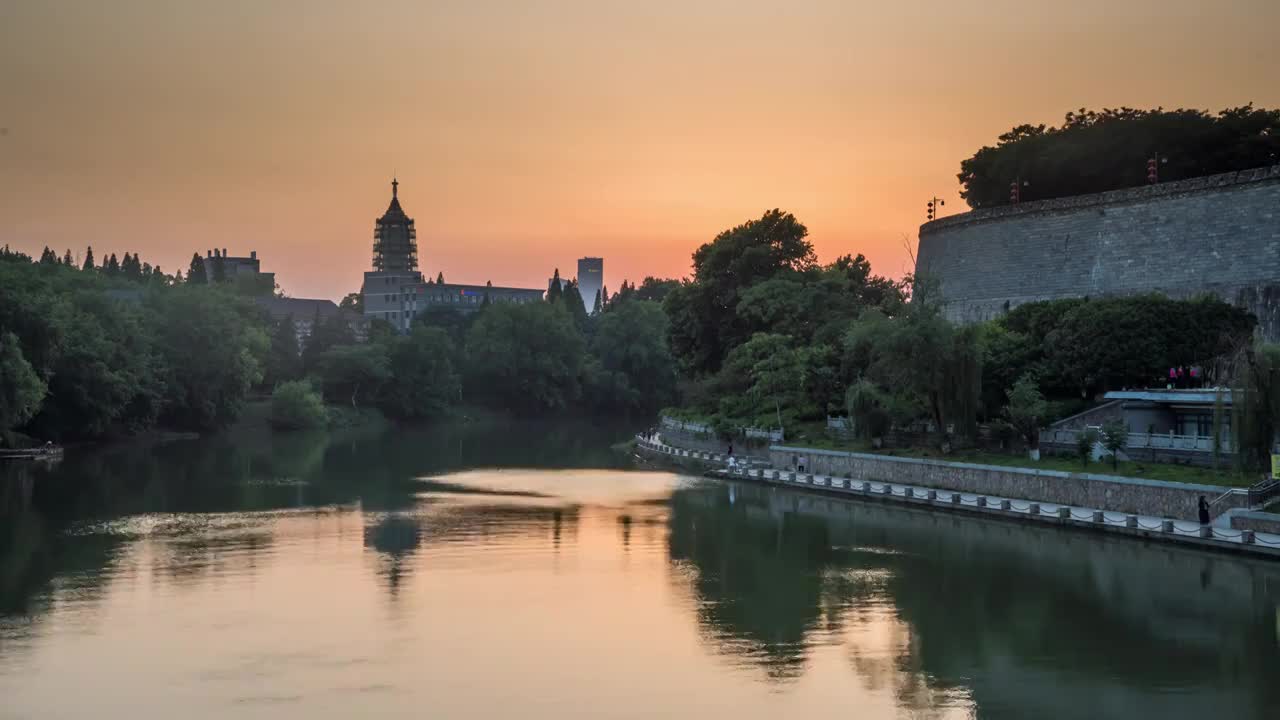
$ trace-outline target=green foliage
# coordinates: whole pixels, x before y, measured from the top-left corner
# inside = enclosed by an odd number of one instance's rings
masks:
[[[1082,466],[1087,468],[1088,464],[1093,452],[1094,447],[1100,439],[1099,433],[1092,429],[1083,429],[1077,432],[1076,441],[1076,453],[1081,462]]]
[[[793,425],[801,418],[811,418],[821,413],[808,404],[804,391],[804,355],[802,350],[795,349],[789,338],[783,335],[759,333],[731,352],[718,379],[721,395],[720,414],[746,425],[783,428]]]
[[[583,366],[584,340],[563,303],[542,303],[520,304],[498,303],[481,312],[468,332],[466,342],[466,384],[468,394],[523,414],[535,414],[568,408],[578,399],[581,389],[579,378]]]
[[[208,284],[208,278],[203,261],[198,253],[194,253],[187,272],[187,284],[199,285]]]
[[[693,255],[694,281],[672,290],[664,302],[671,325],[670,343],[673,350],[693,372],[713,372],[718,370],[730,351],[750,338],[755,329],[739,316],[738,306],[744,290],[787,272],[801,272],[816,266],[816,260],[812,246],[807,239],[807,230],[793,215],[774,209],[761,217],[721,233],[710,243],[704,244]]]
[[[634,293],[634,299],[645,301],[653,301],[661,303],[670,292],[681,286],[681,281],[676,279],[663,279],[646,276],[639,286],[631,286]]]
[[[1124,421],[1117,418],[1113,418],[1105,421],[1101,429],[1101,439],[1104,447],[1108,450],[1112,457],[1113,469],[1118,468],[1119,452],[1127,446],[1129,431]]]
[[[340,301],[339,306],[340,309],[356,313],[357,314],[363,314],[363,295],[360,293],[349,293]]]
[[[21,346],[22,355],[48,389],[36,412],[25,421],[24,432],[51,439],[88,439],[149,428],[159,422],[182,428],[209,429],[233,420],[250,385],[257,382],[267,343],[259,311],[233,297],[205,288],[175,288],[154,280],[155,270],[130,253],[125,266],[139,277],[127,283],[120,265],[115,276],[73,268],[60,261],[50,265],[33,265],[26,261],[0,263],[0,333],[11,332]],[[109,297],[108,290],[135,288],[135,293]],[[146,290],[136,287],[146,281]]]
[[[562,302],[580,331],[585,331],[589,326],[588,316],[579,287],[575,280],[565,284]]]
[[[1010,423],[1015,428],[1029,448],[1036,449],[1039,445],[1039,432],[1048,411],[1048,405],[1034,377],[1028,374],[1021,377],[1007,393],[1008,402],[1004,409],[1005,415]]]
[[[176,427],[206,430],[224,426],[237,417],[249,390],[261,381],[270,343],[258,309],[233,294],[183,286],[154,299],[149,306],[158,317],[157,346],[168,368],[164,415]]]
[[[89,246],[86,251],[84,262],[82,266],[82,270],[87,271],[96,269],[94,262],[94,255],[92,246]]]
[[[420,420],[443,416],[459,398],[461,385],[453,363],[455,348],[447,332],[440,328],[416,324],[408,336],[398,336],[391,340],[388,353],[390,376],[395,380],[384,389],[381,406],[389,416],[402,419]]]
[[[311,323],[311,331],[304,344],[301,354],[303,373],[313,373],[318,370],[320,357],[327,351],[335,347],[354,344],[355,340],[354,334],[345,316],[341,313],[335,313],[323,317],[317,308]]]
[[[1245,311],[1210,297],[1176,301],[1157,294],[1127,297],[1046,301],[1024,304],[983,328],[983,385],[988,389],[983,398],[984,413],[993,417],[1003,402],[1003,390],[1024,374],[1034,374],[1046,394],[1059,400],[1087,398],[1114,388],[1163,386],[1169,367],[1197,365],[1210,370],[1237,348],[1248,343],[1256,321]]]
[[[302,372],[300,352],[297,334],[297,327],[291,315],[274,324],[271,331],[270,348],[264,374],[264,383],[268,386],[275,386],[286,381],[298,379]]]
[[[339,345],[323,351],[318,357],[316,370],[326,397],[334,401],[349,402],[352,408],[359,408],[361,393],[368,397],[376,396],[386,382],[392,378],[387,350],[382,344],[363,345]]]
[[[272,392],[269,422],[275,429],[290,430],[316,429],[325,427],[328,417],[322,398],[307,381],[295,380],[280,383]]]
[[[600,370],[613,374],[604,393],[599,392],[601,386],[596,383],[596,391],[589,394],[597,408],[609,408],[629,413],[652,412],[675,400],[676,372],[675,361],[666,345],[667,319],[657,302],[633,300],[612,307],[597,319],[594,334],[590,343],[590,353],[598,361]]]
[[[1215,116],[1200,110],[1139,110],[1127,108],[1069,112],[1060,127],[1021,125],[1000,136],[996,147],[985,146],[960,164],[961,194],[974,209],[1006,204],[1010,201],[1010,184],[1017,178],[1027,182],[1021,193],[1022,200],[1055,198],[1143,185],[1147,182],[1147,160],[1160,154],[1159,180],[1166,181],[1272,165],[1280,155],[1280,111],[1259,109],[1248,106],[1226,109]]]
[[[556,303],[563,299],[563,290],[558,268],[556,268],[545,298],[548,303]]]
[[[897,396],[897,422],[914,419],[900,416],[913,407],[920,407],[940,432],[950,427],[961,437],[972,437],[976,431],[975,419],[982,384],[982,356],[979,332],[973,328],[956,329],[942,317],[937,307],[919,301],[911,303],[903,314],[892,319],[878,312],[868,312],[851,327],[843,339],[846,371],[876,384],[886,396]]]
[[[35,415],[48,390],[46,385],[23,355],[19,339],[11,332],[0,335],[0,437],[7,445],[11,429],[22,425]]]
[[[1275,451],[1277,434],[1280,429],[1280,345],[1260,345],[1244,348],[1231,360],[1232,394],[1232,425],[1238,462],[1244,471],[1260,471],[1270,467],[1270,454]]]

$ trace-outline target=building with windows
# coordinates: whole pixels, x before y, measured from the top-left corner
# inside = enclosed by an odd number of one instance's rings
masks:
[[[232,282],[241,277],[250,277],[261,278],[263,283],[268,287],[274,287],[275,281],[274,273],[262,273],[256,251],[251,251],[248,257],[234,257],[229,255],[226,247],[220,250],[216,249],[207,250],[202,262],[207,282],[213,282],[219,280]]]
[[[403,211],[398,199],[398,180],[392,180],[393,195],[387,211],[375,221],[372,265],[374,270],[365,273],[361,292],[365,318],[384,320],[400,331],[407,331],[418,316],[431,308],[449,308],[466,312],[476,311],[488,303],[525,303],[541,301],[545,291],[541,289],[498,287],[488,283],[481,285],[438,283],[424,279],[418,267],[418,250],[414,220]]]
[[[577,278],[578,288],[588,313],[593,312],[597,295],[601,293],[604,285],[603,278],[603,258],[595,257],[585,257],[578,260],[577,265]]]

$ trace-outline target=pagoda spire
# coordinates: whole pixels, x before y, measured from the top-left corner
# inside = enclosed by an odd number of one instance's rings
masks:
[[[393,192],[393,199],[397,198],[398,194],[398,179],[393,174],[393,180],[392,184]]]

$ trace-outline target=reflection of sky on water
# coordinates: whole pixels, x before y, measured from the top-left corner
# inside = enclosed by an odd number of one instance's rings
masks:
[[[0,690],[18,709],[72,717],[121,713],[145,696],[159,710],[188,717],[348,717],[354,714],[565,717],[682,715],[714,713],[746,718],[849,713],[864,717],[1019,717],[1184,716],[1254,717],[1280,700],[1272,670],[1280,657],[1277,571],[1270,566],[1125,542],[833,500],[749,485],[729,486],[664,473],[520,468],[433,470],[430,455],[360,440],[256,455],[95,461],[101,471],[34,487],[31,498],[6,505],[0,538]],[[287,467],[300,483],[243,482]]]

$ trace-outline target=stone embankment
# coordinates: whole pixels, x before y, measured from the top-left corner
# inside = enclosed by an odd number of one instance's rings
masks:
[[[666,444],[660,436],[637,437],[637,451],[647,456],[728,479],[741,479],[863,499],[928,506],[941,511],[958,512],[1131,536],[1208,549],[1280,558],[1280,535],[1235,525],[1238,516],[1247,515],[1256,523],[1259,513],[1230,512],[1230,522],[1204,526],[1183,518],[1186,495],[1198,500],[1200,494],[1231,501],[1233,494],[1212,486],[1165,487],[1175,483],[891,457],[780,446],[771,446],[769,462],[742,462],[723,454],[680,448]]]

